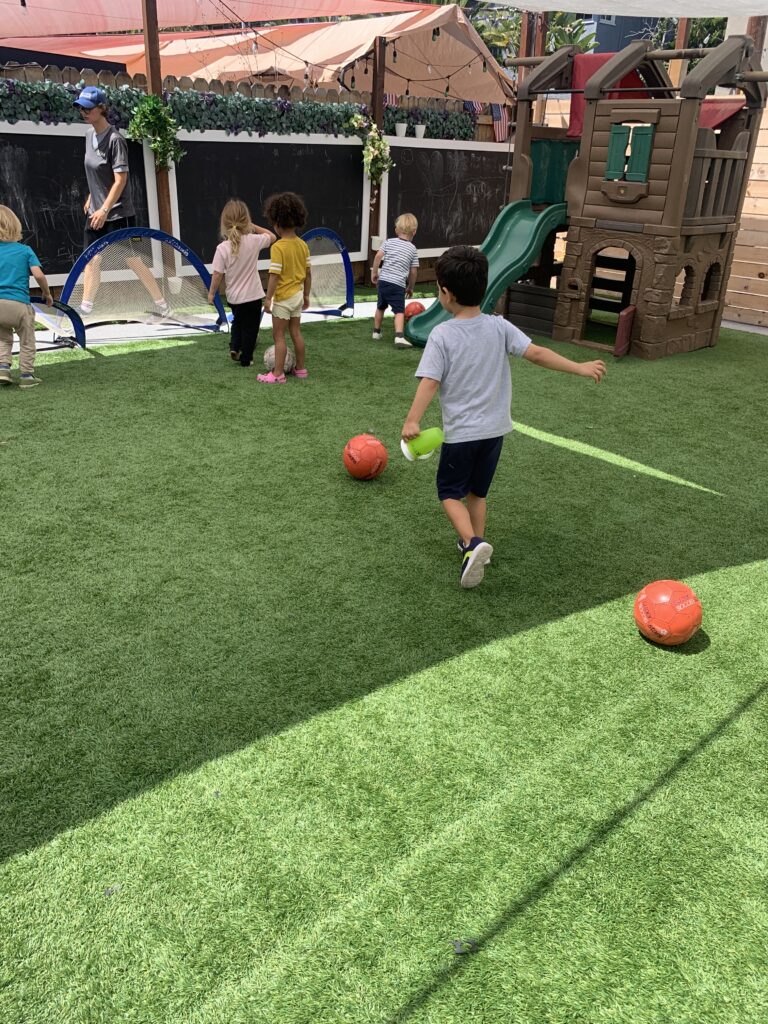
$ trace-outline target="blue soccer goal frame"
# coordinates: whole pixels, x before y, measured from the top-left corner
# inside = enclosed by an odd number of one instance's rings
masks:
[[[182,241],[158,229],[142,227],[121,228],[98,239],[84,250],[73,266],[62,289],[60,302],[67,304],[85,267],[93,258],[99,255],[112,244],[129,239],[147,238],[168,244],[181,254],[198,272],[207,291],[211,284],[211,276],[201,258]],[[221,299],[217,293],[213,304],[218,315],[217,322],[205,327],[194,325],[184,325],[182,321],[169,320],[187,328],[213,332],[220,330],[222,326],[228,324],[227,314]]]
[[[82,348],[86,349],[86,339],[85,326],[78,312],[64,302],[54,299],[50,306],[42,300],[33,298],[31,303],[35,311],[36,320],[41,323],[54,333],[55,339],[52,345],[72,347],[76,344]],[[57,325],[46,322],[48,318],[46,312],[52,308],[64,314],[69,318],[72,325],[72,334],[68,336],[60,334]]]
[[[354,311],[354,279],[351,261],[348,250],[340,236],[328,228],[320,227],[311,229],[302,235],[302,239],[307,243],[316,238],[324,238],[330,240],[336,248],[342,260],[345,274],[346,292],[345,303],[336,309],[318,309],[310,308],[305,312],[329,316],[343,316],[346,310]]]

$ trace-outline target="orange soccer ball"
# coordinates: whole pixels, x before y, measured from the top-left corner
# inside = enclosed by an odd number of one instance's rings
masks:
[[[650,640],[665,646],[676,646],[684,643],[694,635],[701,625],[702,619],[702,606],[696,594],[684,583],[672,580],[661,580],[646,585],[637,596],[634,605],[634,618],[641,633]]]
[[[404,315],[406,322],[410,320],[412,317],[425,312],[425,306],[420,302],[416,301],[412,301],[405,306]]]
[[[381,441],[371,434],[361,434],[350,439],[344,448],[343,457],[344,464],[350,475],[357,479],[364,480],[371,480],[379,476],[386,467],[388,459],[388,451]]]

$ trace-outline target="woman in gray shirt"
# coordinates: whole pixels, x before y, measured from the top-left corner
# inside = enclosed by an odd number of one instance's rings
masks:
[[[98,239],[119,229],[133,226],[135,213],[128,187],[129,167],[127,142],[106,118],[107,100],[103,90],[93,85],[84,88],[74,103],[88,127],[85,148],[85,170],[89,193],[84,204],[86,219],[84,234],[84,249]],[[155,312],[165,316],[171,311],[152,273],[139,256],[126,257],[126,263],[143,284],[154,302]],[[95,256],[86,266],[84,271],[83,294],[79,311],[86,316],[91,314],[100,282],[100,256]]]

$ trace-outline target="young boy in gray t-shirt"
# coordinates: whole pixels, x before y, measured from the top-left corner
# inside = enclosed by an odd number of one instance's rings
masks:
[[[484,253],[470,246],[454,246],[437,260],[436,269],[439,302],[454,318],[436,327],[430,334],[415,376],[421,379],[401,433],[406,441],[420,434],[420,421],[435,395],[439,391],[445,437],[437,473],[437,494],[449,519],[457,533],[462,557],[460,584],[464,589],[479,585],[494,549],[485,539],[487,496],[501,452],[504,435],[512,430],[510,354],[547,368],[571,373],[600,382],[607,369],[602,359],[579,363],[563,357],[548,348],[535,345],[522,332],[501,317],[482,314],[480,306],[487,288],[488,262]]]

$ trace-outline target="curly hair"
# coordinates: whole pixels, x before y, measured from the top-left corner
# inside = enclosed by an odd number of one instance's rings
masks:
[[[301,198],[292,191],[273,195],[267,199],[264,209],[265,215],[273,225],[283,229],[294,229],[303,227],[306,223],[308,216],[307,210]]]

